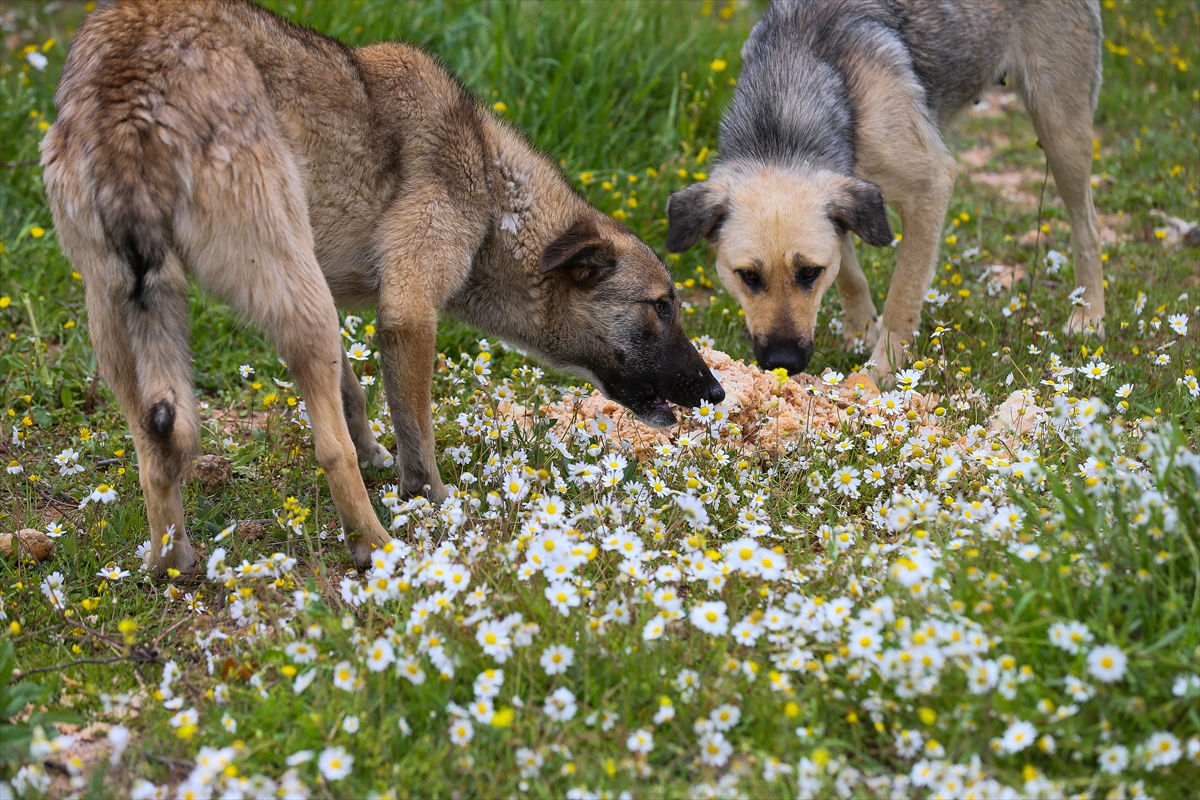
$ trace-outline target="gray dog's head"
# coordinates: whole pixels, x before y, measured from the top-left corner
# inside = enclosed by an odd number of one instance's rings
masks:
[[[720,403],[726,394],[684,332],[680,320],[680,300],[669,271],[649,247],[624,226],[597,211],[589,210],[554,240],[540,256],[538,269],[544,280],[544,324],[536,337],[539,353],[554,365],[589,378],[605,396],[629,408],[642,422],[657,427],[669,426],[677,420],[667,401],[683,406],[697,406],[703,401]]]
[[[840,268],[842,239],[852,230],[870,245],[885,246],[893,240],[882,193],[877,185],[825,170],[733,165],[714,169],[712,178],[672,194],[667,208],[669,224],[667,246],[673,253],[687,250],[703,238],[715,246],[717,270],[726,289],[738,300],[744,310],[757,361],[766,369],[785,368],[791,375],[805,370],[811,358],[817,314],[823,294],[833,284]]]

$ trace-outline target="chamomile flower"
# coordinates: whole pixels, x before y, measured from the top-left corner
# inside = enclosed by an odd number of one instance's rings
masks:
[[[571,608],[578,607],[580,603],[578,589],[572,584],[562,581],[558,581],[545,588],[544,595],[550,602],[551,606],[563,616],[569,616]]]
[[[639,729],[630,734],[626,741],[626,745],[629,750],[636,754],[646,755],[654,749],[654,737],[653,732],[645,729]]]
[[[1016,719],[1009,725],[1000,741],[1000,751],[1005,754],[1015,754],[1027,748],[1035,742],[1038,733],[1032,724],[1023,720]]]
[[[1050,642],[1072,654],[1077,654],[1094,639],[1093,635],[1083,623],[1076,621],[1065,622],[1057,622],[1052,625],[1049,632]]]
[[[1123,680],[1126,671],[1127,657],[1121,649],[1112,645],[1102,645],[1092,649],[1087,656],[1087,665],[1089,674],[1097,680],[1107,684]]]
[[[1111,746],[1100,752],[1098,759],[1100,772],[1107,774],[1119,774],[1124,771],[1129,762],[1129,749],[1120,744]]]
[[[61,451],[55,458],[55,462],[59,465],[60,475],[73,475],[84,471],[84,467],[77,463],[80,454],[72,448],[68,448]]]
[[[318,651],[316,647],[305,641],[299,640],[289,643],[285,649],[285,653],[291,660],[294,664],[305,664],[312,663],[318,656]]]
[[[116,582],[129,575],[129,571],[121,569],[113,562],[109,562],[106,566],[97,573],[98,576],[112,582]]]
[[[544,650],[540,659],[540,663],[547,675],[556,675],[565,673],[574,661],[574,652],[570,647],[563,645],[554,645]]]
[[[318,760],[318,767],[323,777],[330,782],[340,781],[351,774],[355,758],[339,745],[323,749]]]
[[[738,707],[730,704],[724,704],[716,708],[710,713],[708,718],[715,730],[724,732],[737,725],[741,718],[741,712]]]
[[[366,661],[367,669],[371,672],[379,672],[385,670],[395,659],[394,649],[388,639],[381,637],[375,640],[368,650]]]
[[[550,719],[557,722],[569,721],[575,716],[577,709],[575,694],[565,687],[560,687],[546,698],[543,708],[545,715]]]
[[[356,691],[357,687],[357,673],[349,661],[341,661],[334,668],[333,686],[348,692]]]
[[[689,618],[693,625],[702,631],[713,636],[723,636],[729,630],[729,620],[726,610],[726,604],[722,601],[711,601],[695,605],[689,612]]]
[[[1170,766],[1180,760],[1183,754],[1181,744],[1178,738],[1170,732],[1163,731],[1155,733],[1142,745],[1141,749],[1145,756],[1147,768],[1162,767]]]
[[[859,493],[858,489],[861,484],[860,476],[861,472],[855,468],[847,466],[835,471],[830,481],[834,489],[840,494],[852,497],[857,497]]]

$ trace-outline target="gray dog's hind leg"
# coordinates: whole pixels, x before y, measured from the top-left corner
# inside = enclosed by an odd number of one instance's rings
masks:
[[[1056,13],[1069,15],[1070,32],[1039,24],[1038,5],[1030,6],[1031,13],[1023,20],[1020,32],[1021,66],[1015,75],[1057,186],[1069,213],[1076,284],[1083,289],[1082,305],[1074,308],[1064,330],[1068,333],[1086,332],[1089,327],[1102,336],[1105,307],[1098,218],[1094,209],[1090,182],[1093,157],[1093,120],[1100,77],[1101,25],[1093,7],[1084,4],[1053,4]]]

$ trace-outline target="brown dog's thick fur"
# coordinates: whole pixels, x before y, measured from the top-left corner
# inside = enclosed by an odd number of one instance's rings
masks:
[[[363,392],[342,349],[336,307],[377,306],[378,347],[399,450],[397,465],[405,489],[439,501],[447,495],[436,467],[431,392],[437,318],[443,310],[584,376],[650,423],[674,422],[667,400],[692,405],[724,395],[680,327],[675,287],[662,262],[633,234],[583,201],[549,161],[488,112],[431,56],[413,47],[388,42],[356,50],[288,22],[245,0],[120,0],[91,14],[74,37],[56,98],[59,114],[44,143],[45,181],[62,246],[85,280],[91,337],[102,369],[123,407],[133,434],[151,530],[150,568],[189,570],[197,559],[185,535],[180,483],[198,446],[186,292],[188,275],[266,331],[301,386],[319,458],[358,565],[388,538],[369,501],[355,457],[382,465],[389,457],[368,429]]]

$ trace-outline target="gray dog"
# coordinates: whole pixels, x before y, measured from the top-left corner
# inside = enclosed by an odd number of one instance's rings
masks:
[[[1097,218],[1091,200],[1092,121],[1100,83],[1101,22],[1098,3],[1091,0],[776,0],[753,30],[743,49],[744,65],[732,105],[721,124],[721,158],[708,180],[673,194],[668,207],[668,249],[680,253],[704,238],[715,245],[718,271],[726,288],[742,303],[758,360],[764,367],[803,371],[811,358],[816,317],[821,297],[836,279],[844,310],[847,343],[864,337],[879,375],[887,377],[901,362],[918,329],[923,299],[932,282],[943,224],[957,168],[941,134],[956,113],[1002,76],[1011,76],[1029,111],[1070,217],[1076,278],[1084,293],[1066,325],[1066,331],[1103,333],[1104,297]],[[849,234],[851,230],[872,246],[893,242],[884,203],[895,206],[903,222],[903,237],[880,325]]]

